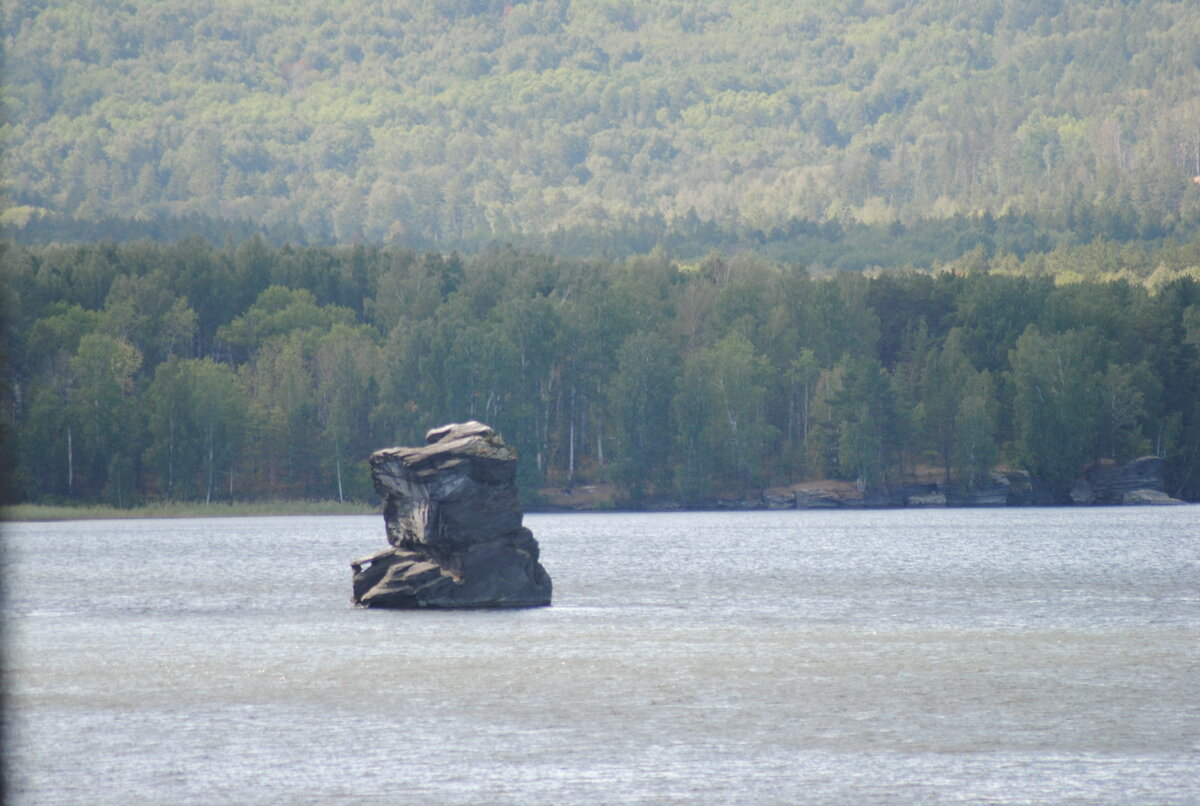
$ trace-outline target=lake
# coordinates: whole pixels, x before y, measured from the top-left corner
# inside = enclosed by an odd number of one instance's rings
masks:
[[[5,668],[9,800],[29,804],[208,804],[979,803],[1195,803],[1200,801],[1200,507],[1166,508],[938,510],[528,515],[554,586],[554,606],[534,610],[449,612],[360,610],[350,606],[350,561],[386,545],[382,517],[247,518],[6,524]]]

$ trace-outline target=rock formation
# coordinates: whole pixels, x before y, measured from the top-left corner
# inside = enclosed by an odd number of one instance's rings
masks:
[[[399,447],[377,451],[370,460],[375,490],[385,499],[384,514],[389,548],[353,563],[353,601],[365,607],[406,608],[475,608],[548,606],[551,599],[551,580],[539,561],[539,547],[530,530],[524,527],[515,482],[516,454],[490,427],[473,421],[429,430],[424,447]]]
[[[1177,504],[1182,502],[1169,496],[1165,491],[1165,459],[1153,456],[1145,456],[1121,465],[1110,460],[1098,462],[1088,467],[1083,476],[1075,481],[1070,491],[1072,503],[1086,505],[1151,504]]]

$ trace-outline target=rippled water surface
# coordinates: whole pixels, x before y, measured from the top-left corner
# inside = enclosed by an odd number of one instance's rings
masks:
[[[1200,507],[1130,509],[527,515],[555,585],[554,607],[524,611],[428,612],[365,611],[351,608],[349,561],[385,545],[380,517],[214,519],[23,524],[6,526],[5,671],[10,723],[6,755],[15,803],[157,804],[404,803],[1200,803]]]

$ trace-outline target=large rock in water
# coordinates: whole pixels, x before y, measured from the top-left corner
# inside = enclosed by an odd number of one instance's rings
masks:
[[[389,548],[353,563],[353,600],[362,606],[393,608],[480,608],[541,606],[551,604],[551,579],[539,562],[539,545],[523,523],[515,481],[516,454],[490,427],[473,421],[429,430],[424,447],[399,447],[377,451],[370,460],[375,489],[385,500],[384,514]]]

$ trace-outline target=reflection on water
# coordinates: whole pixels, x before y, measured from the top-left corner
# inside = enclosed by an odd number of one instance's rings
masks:
[[[381,518],[274,518],[10,525],[6,530],[10,782],[17,803],[541,803],[988,802],[1188,803],[1200,800],[1199,544],[1196,508],[1167,509],[830,512],[528,516],[555,584],[555,606],[537,610],[439,613],[353,610],[348,562],[382,544]]]

